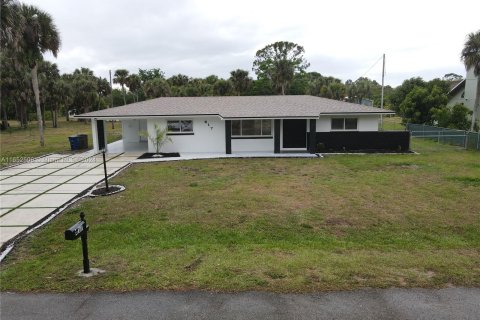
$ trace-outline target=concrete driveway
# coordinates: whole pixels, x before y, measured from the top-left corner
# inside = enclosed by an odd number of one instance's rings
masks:
[[[104,179],[102,154],[95,154],[90,151],[80,154],[68,155],[52,154],[37,158],[29,162],[23,163],[0,171],[0,247],[30,227],[40,222],[65,204],[71,201],[79,195]],[[107,173],[110,175],[121,169],[139,156],[137,154],[107,154]]]
[[[110,319],[309,319],[438,319],[480,319],[480,288],[415,289],[393,289],[370,289],[345,292],[333,292],[306,294],[278,294],[262,292],[222,293],[200,292],[143,292],[109,293],[94,292],[90,293],[65,294],[31,293],[26,294],[2,293],[0,299],[2,310],[2,320],[19,319],[93,319],[97,320]]]

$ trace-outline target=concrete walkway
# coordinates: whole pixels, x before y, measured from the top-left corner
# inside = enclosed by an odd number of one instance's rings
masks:
[[[249,292],[233,294],[225,293],[191,292],[144,292],[122,293],[28,294],[2,293],[0,299],[2,320],[27,319],[94,319],[98,320],[109,319],[321,319],[470,319],[480,319],[480,288],[418,289],[393,289],[375,289],[361,290],[349,292],[334,292],[310,294],[278,294],[259,292]]]
[[[84,153],[72,155],[50,154],[0,171],[0,247],[30,227],[42,221],[59,208],[104,179],[102,154],[95,154],[90,151]],[[107,173],[110,175],[128,165],[130,161],[136,159],[139,155],[117,154],[107,154]]]

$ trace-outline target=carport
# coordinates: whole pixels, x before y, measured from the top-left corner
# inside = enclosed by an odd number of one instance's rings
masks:
[[[111,119],[92,119],[92,126],[93,148],[93,152],[99,152],[104,149],[109,153],[134,152],[148,152],[148,139],[141,133],[147,131],[147,119],[121,119],[122,127],[122,139],[118,141],[108,144],[107,137],[108,125],[108,121],[119,121],[116,119]]]

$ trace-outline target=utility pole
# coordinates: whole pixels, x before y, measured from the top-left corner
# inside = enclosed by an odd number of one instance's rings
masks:
[[[385,108],[384,107],[384,86],[385,68],[385,54],[383,54],[383,60],[382,75],[382,79],[381,96],[381,109]],[[381,130],[383,130],[383,115],[381,115]]]
[[[111,70],[109,70],[109,76],[111,91],[111,103],[110,107],[113,108],[113,92],[112,81]],[[114,129],[114,120],[112,120],[112,129]]]

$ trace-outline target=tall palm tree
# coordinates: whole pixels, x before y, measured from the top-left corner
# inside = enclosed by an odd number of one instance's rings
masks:
[[[31,70],[31,78],[35,99],[37,115],[37,119],[40,135],[40,145],[44,147],[44,129],[42,121],[42,115],[40,101],[40,96],[38,80],[38,63],[42,59],[45,52],[50,51],[56,58],[60,45],[60,36],[51,16],[47,13],[34,6],[22,4],[20,11],[25,21],[25,26],[23,32],[22,47],[22,51],[21,55],[23,59],[28,65]]]
[[[252,80],[249,76],[249,72],[245,70],[237,69],[238,70],[231,71],[230,74],[231,75],[229,79],[231,81],[236,94],[239,96],[244,94],[248,89],[252,82]]]
[[[123,94],[124,105],[126,105],[126,99],[125,94],[126,96],[125,88],[126,87],[124,87],[127,82],[127,77],[128,79],[129,74],[128,70],[123,69],[119,69],[115,71],[114,76],[113,82],[121,85]]]
[[[475,33],[471,33],[467,36],[467,40],[461,53],[461,59],[464,63],[467,70],[473,69],[477,82],[477,87],[475,101],[473,109],[472,119],[470,131],[474,130],[476,119],[479,113],[480,109],[480,29]]]
[[[12,60],[13,54],[19,51],[21,39],[25,21],[20,13],[20,2],[13,0],[0,0],[0,58],[2,61],[7,60]],[[1,105],[1,89],[0,91],[0,108],[2,111],[2,128],[8,127],[8,121],[6,117],[6,107]],[[0,85],[3,82],[0,68]],[[10,64],[15,61],[9,61]],[[5,49],[9,50],[8,54]]]
[[[21,6],[19,2],[14,0],[0,0],[0,20],[1,26],[0,30],[1,48],[6,47],[18,51],[20,46],[20,42],[22,37],[22,31],[25,25],[25,21],[20,11]]]
[[[142,89],[142,85],[141,78],[136,74],[132,74],[128,76],[126,80],[126,84],[129,88],[130,92],[132,93],[134,98],[134,102],[138,102],[138,94],[141,89]]]

